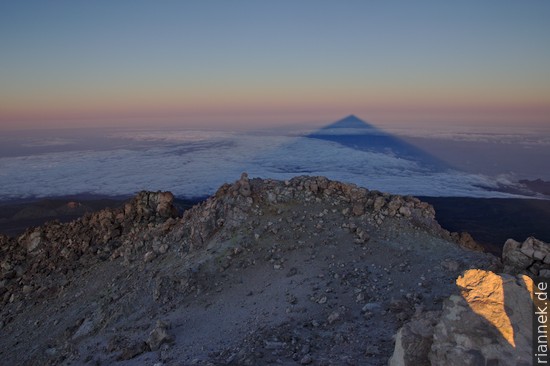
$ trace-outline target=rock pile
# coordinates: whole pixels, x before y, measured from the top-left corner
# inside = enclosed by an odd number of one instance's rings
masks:
[[[313,205],[322,201],[333,207],[345,206],[341,213],[345,219],[355,218],[367,225],[381,226],[386,218],[406,218],[418,226],[458,242],[464,238],[459,235],[452,236],[449,232],[442,229],[435,219],[435,212],[432,206],[412,196],[400,196],[367,189],[355,185],[332,181],[324,177],[299,176],[287,181],[254,179],[250,180],[244,172],[240,180],[231,185],[225,184],[211,197],[201,204],[185,212],[179,234],[183,244],[181,250],[185,252],[201,246],[221,227],[230,228],[237,227],[246,222],[250,222],[249,230],[255,230],[253,217],[263,216],[262,206],[280,203]],[[357,232],[357,239],[361,242],[367,241],[367,236],[365,228],[351,228]]]
[[[121,209],[106,209],[96,213],[86,215],[78,220],[64,224],[54,221],[37,228],[30,228],[17,239],[0,236],[0,295],[0,304],[12,303],[19,296],[39,295],[44,292],[58,291],[57,283],[65,283],[71,279],[71,275],[75,269],[89,266],[98,261],[115,258],[125,253],[131,253],[147,244],[152,247],[154,243],[149,239],[158,231],[162,231],[167,220],[176,216],[177,211],[173,205],[173,195],[168,192],[141,192]]]
[[[550,278],[550,244],[536,239],[530,236],[522,243],[516,241],[512,239],[508,239],[504,245],[502,257],[503,257],[504,271],[513,274],[527,274],[530,276],[538,276],[546,278]]]

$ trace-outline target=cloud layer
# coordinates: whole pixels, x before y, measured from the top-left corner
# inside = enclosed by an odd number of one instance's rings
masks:
[[[501,197],[510,195],[490,190],[497,187],[497,180],[485,176],[452,171],[432,172],[414,162],[385,154],[355,150],[333,142],[316,139],[280,135],[242,134],[215,131],[155,132],[138,131],[134,133],[117,134],[116,139],[123,138],[135,142],[139,148],[116,148],[100,151],[93,150],[58,152],[27,156],[0,158],[0,199],[5,199],[35,196],[50,196],[85,193],[116,195],[132,194],[141,190],[169,190],[179,196],[196,197],[211,194],[223,183],[235,181],[242,171],[246,171],[253,177],[285,179],[298,175],[322,175],[332,179],[354,183],[368,188],[400,194],[444,196]],[[147,147],[138,144],[147,140]]]

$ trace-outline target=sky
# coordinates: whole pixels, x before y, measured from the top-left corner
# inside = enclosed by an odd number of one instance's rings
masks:
[[[378,124],[470,125],[550,126],[550,1],[351,1],[140,1],[29,0],[0,2],[0,130],[106,126],[126,127],[166,125],[197,127],[263,127],[286,123],[332,121],[352,113]]]

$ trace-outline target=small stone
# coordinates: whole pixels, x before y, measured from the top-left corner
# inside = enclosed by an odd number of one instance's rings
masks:
[[[151,251],[147,252],[146,252],[144,256],[144,262],[147,262],[145,263],[152,261],[155,257],[155,253]]]
[[[329,315],[327,319],[329,324],[332,324],[339,320],[341,316],[339,312],[335,311]]]
[[[399,213],[405,217],[410,217],[411,215],[411,211],[409,207],[403,206],[399,208]]]
[[[353,214],[356,216],[360,216],[364,214],[365,210],[363,205],[361,204],[355,204],[352,209]]]
[[[385,204],[386,202],[385,198],[381,196],[380,196],[375,199],[373,207],[375,212],[379,212]]]
[[[296,267],[292,267],[292,269],[291,267],[287,274],[287,277],[291,277],[296,275],[298,272],[297,268]]]
[[[368,345],[365,350],[365,355],[370,356],[378,355],[380,352],[379,347],[376,345]]]
[[[297,303],[297,297],[291,294],[288,294],[286,297],[288,303],[292,304],[293,305]]]
[[[152,351],[158,350],[162,344],[169,343],[173,342],[173,338],[167,333],[168,324],[162,321],[158,321],[156,327],[151,332],[147,341],[147,343]]]
[[[140,342],[135,344],[134,344],[124,349],[121,354],[117,357],[117,360],[121,361],[125,360],[129,360],[134,358],[141,354],[146,352],[149,351],[149,346],[144,342]]]
[[[73,341],[74,340],[80,337],[88,335],[94,331],[96,323],[91,319],[86,319],[84,320],[83,320],[79,327],[72,337]]]
[[[364,305],[362,309],[362,312],[373,312],[381,309],[381,305],[378,303],[368,303]]]
[[[36,231],[29,235],[27,242],[27,251],[30,252],[35,251],[33,250],[37,249],[41,242],[41,235],[40,231]]]
[[[370,237],[366,231],[362,228],[358,228],[356,231],[357,241],[359,243],[364,243],[370,240]]]
[[[286,344],[285,342],[273,341],[265,341],[264,344],[266,349],[273,350],[285,348]]]
[[[304,355],[300,361],[300,364],[304,365],[308,365],[312,363],[313,361],[311,355],[307,354],[305,356]]]
[[[441,266],[445,269],[449,271],[456,271],[460,268],[460,264],[457,261],[449,259],[447,259],[441,262]]]
[[[164,254],[166,253],[168,249],[168,245],[166,244],[164,244],[159,247],[159,252],[160,254]]]

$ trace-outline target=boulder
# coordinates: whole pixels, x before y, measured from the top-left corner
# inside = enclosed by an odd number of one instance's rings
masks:
[[[251,195],[251,189],[249,180],[247,172],[243,172],[239,181],[237,182],[238,186],[238,190],[239,194],[245,197],[247,197]]]
[[[430,365],[429,357],[429,353],[432,345],[434,329],[440,316],[440,312],[432,312],[419,313],[409,322],[404,325],[398,332],[396,336],[394,352],[388,363],[389,366],[421,366]]]
[[[39,246],[42,240],[41,233],[39,230],[32,232],[26,239],[24,244],[27,250],[27,252],[32,252],[36,250]]]
[[[173,205],[174,197],[171,192],[150,192],[142,191],[133,200],[130,207],[125,207],[125,212],[128,216],[133,209],[139,216],[147,218],[157,215],[162,218],[177,217],[177,210]]]
[[[507,240],[503,248],[502,259],[504,266],[504,272],[512,274],[524,274],[547,277],[550,270],[550,244],[544,242],[530,236],[522,243],[516,241],[512,239]]]
[[[443,365],[457,366],[470,365],[501,365],[505,366],[530,365],[532,360],[532,299],[534,284],[530,277],[524,275],[512,276],[507,274],[499,275],[489,271],[474,269],[465,272],[456,282],[461,295],[453,295],[444,302],[442,313],[430,312],[415,315],[412,320],[403,326],[397,333],[394,352],[389,362],[390,366]]]
[[[465,248],[470,250],[483,252],[484,248],[475,241],[471,235],[467,232],[462,232],[458,234],[457,243],[464,248]]]
[[[433,343],[429,357],[432,365],[531,365],[532,323],[532,301],[533,281],[527,276],[498,275],[492,272],[475,269],[466,271],[456,282],[461,291],[461,296],[453,295],[444,304],[442,316],[434,330]]]

